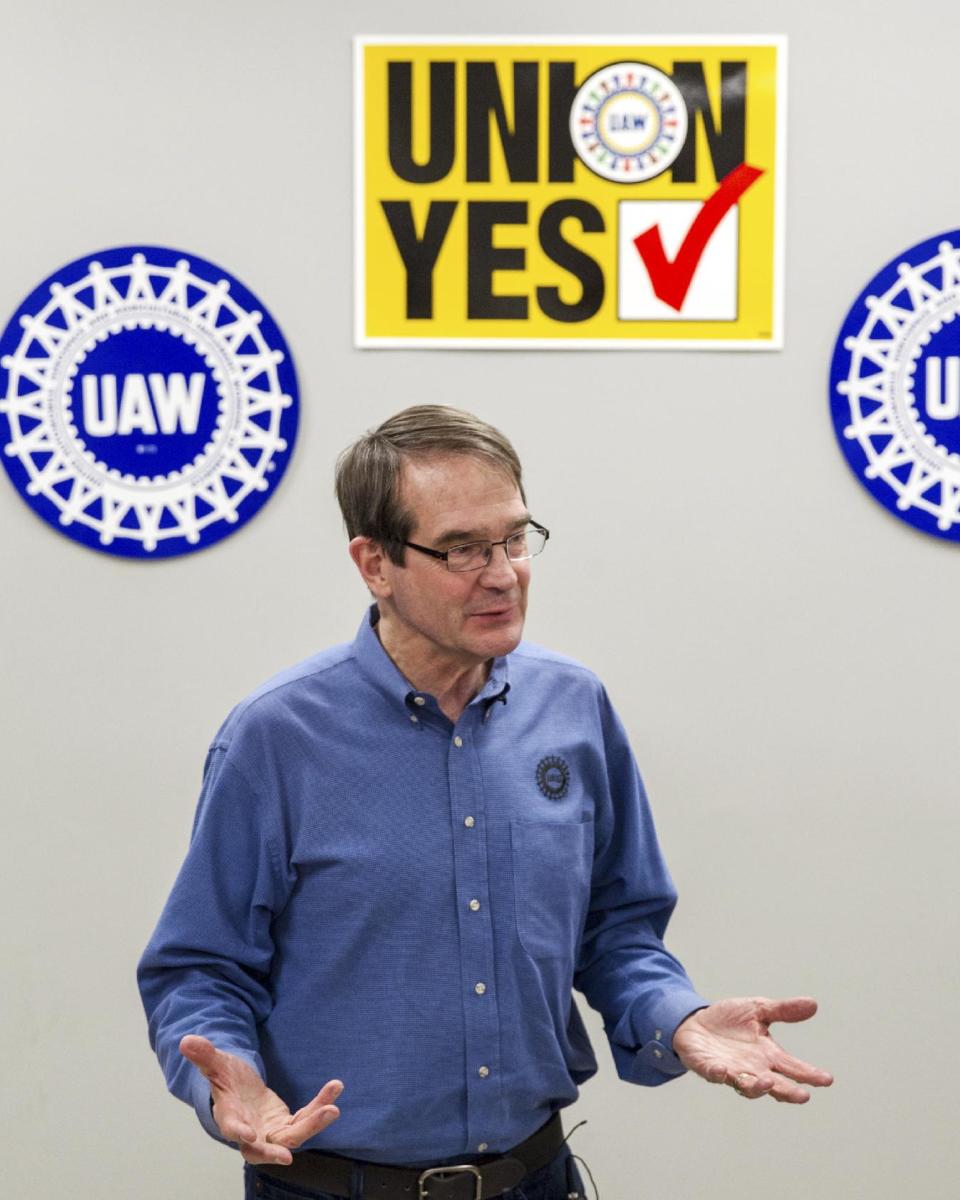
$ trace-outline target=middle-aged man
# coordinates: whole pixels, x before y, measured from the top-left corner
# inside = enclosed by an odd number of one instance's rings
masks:
[[[340,456],[337,485],[354,562],[374,601],[353,643],[327,650],[277,676],[234,709],[210,746],[190,850],[139,969],[150,1034],[172,1092],[192,1104],[211,1136],[238,1145],[246,1164],[247,1196],[413,1200],[565,1200],[583,1193],[558,1117],[597,1066],[571,991],[576,987],[602,1015],[618,1073],[627,1081],[654,1086],[690,1069],[745,1096],[801,1103],[831,1075],[789,1055],[768,1035],[770,1022],[804,1020],[816,1010],[813,1000],[736,999],[707,1004],[660,940],[676,900],[624,730],[596,676],[569,659],[521,641],[531,566],[550,536],[527,509],[517,455],[500,431],[457,409],[421,405],[395,415]]]

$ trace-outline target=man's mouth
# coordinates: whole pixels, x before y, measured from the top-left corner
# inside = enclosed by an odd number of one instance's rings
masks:
[[[500,616],[504,616],[513,612],[516,605],[510,604],[511,605],[501,606],[467,614],[472,617],[489,618]]]

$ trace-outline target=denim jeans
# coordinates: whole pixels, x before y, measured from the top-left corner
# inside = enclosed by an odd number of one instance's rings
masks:
[[[580,1176],[568,1146],[564,1146],[548,1166],[527,1176],[519,1186],[502,1196],[498,1200],[567,1200],[572,1194],[579,1200],[586,1200]],[[256,1175],[248,1164],[245,1170],[245,1200],[341,1200],[330,1194]],[[355,1171],[353,1200],[363,1200]]]

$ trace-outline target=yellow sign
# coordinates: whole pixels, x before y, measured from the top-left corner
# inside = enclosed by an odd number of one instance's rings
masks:
[[[714,38],[505,41],[356,39],[356,343],[363,346],[778,348],[781,344],[785,38],[741,36],[728,41]]]

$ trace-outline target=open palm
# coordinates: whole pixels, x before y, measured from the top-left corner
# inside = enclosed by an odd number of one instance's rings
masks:
[[[265,1084],[256,1071],[243,1059],[218,1049],[206,1038],[189,1034],[180,1041],[180,1052],[201,1071],[210,1084],[213,1101],[213,1117],[224,1138],[237,1143],[245,1160],[255,1164],[271,1163],[288,1166],[292,1161],[291,1151],[332,1123],[340,1114],[334,1102],[344,1088],[339,1080],[329,1080],[309,1103],[293,1114],[282,1099]]]
[[[680,1024],[673,1038],[673,1047],[684,1066],[711,1082],[732,1085],[740,1094],[752,1099],[768,1094],[778,1101],[805,1104],[811,1094],[799,1085],[828,1086],[834,1081],[829,1072],[815,1067],[787,1053],[770,1035],[769,1026],[776,1021],[797,1022],[811,1018],[817,1010],[816,1001],[806,996],[774,1001],[759,996],[724,1000],[695,1012]]]

